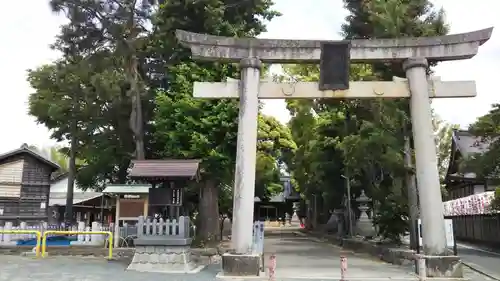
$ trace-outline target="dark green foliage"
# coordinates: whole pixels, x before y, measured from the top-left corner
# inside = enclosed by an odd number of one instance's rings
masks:
[[[474,145],[488,147],[482,151],[484,152],[471,155],[466,160],[465,158],[462,164],[466,170],[476,173],[477,177],[482,178],[486,178],[495,185],[500,181],[500,139],[497,137],[500,136],[500,104],[493,104],[489,113],[478,118],[475,123],[470,125],[469,130],[475,136],[479,137],[479,141]]]
[[[402,184],[407,171],[403,162],[404,128],[410,129],[408,103],[404,100],[381,100],[357,100],[343,101],[337,100],[289,101],[288,106],[292,116],[290,124],[298,149],[292,159],[292,174],[297,184],[311,201],[315,194],[320,206],[319,212],[325,213],[329,210],[339,207],[345,194],[346,181],[341,175],[349,176],[353,195],[358,195],[363,188],[374,201],[374,221],[378,226],[381,235],[396,240],[407,228],[408,209],[406,200],[406,190]],[[412,36],[430,36],[447,34],[447,27],[443,21],[443,12],[434,10],[429,1],[396,0],[372,1],[355,1],[345,0],[344,4],[349,12],[342,30],[346,39],[392,38]],[[373,65],[352,65],[351,70],[351,80],[392,80],[394,76],[405,77],[400,64],[377,63]],[[316,66],[294,66],[286,68],[286,74],[302,81],[317,81],[319,74]]]

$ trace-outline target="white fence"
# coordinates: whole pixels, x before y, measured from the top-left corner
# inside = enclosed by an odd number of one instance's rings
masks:
[[[45,221],[39,225],[28,225],[24,222],[22,222],[16,226],[11,222],[6,222],[4,226],[0,226],[0,245],[17,245],[19,241],[32,239],[36,239],[36,234],[14,234],[2,233],[3,230],[30,230],[39,231],[43,233],[48,230],[65,230],[64,227],[57,225],[48,225]],[[76,239],[71,239],[69,242],[70,245],[102,245],[106,240],[106,235],[86,234],[77,234]],[[98,222],[93,222],[90,227],[83,222],[79,222],[77,226],[73,226],[71,230],[76,231],[108,231],[110,227],[104,227]],[[47,236],[60,236],[50,234]]]

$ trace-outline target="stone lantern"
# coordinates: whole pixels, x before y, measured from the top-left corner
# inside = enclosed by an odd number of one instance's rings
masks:
[[[356,225],[356,234],[360,236],[367,237],[372,237],[376,234],[373,225],[372,219],[368,216],[368,212],[370,208],[368,205],[373,200],[366,195],[363,189],[361,194],[356,200],[359,204],[360,216],[358,221]]]

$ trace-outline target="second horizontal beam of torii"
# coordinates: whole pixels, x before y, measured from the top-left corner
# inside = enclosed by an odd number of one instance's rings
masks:
[[[403,78],[394,77],[393,81],[357,81],[349,83],[349,89],[345,90],[331,91],[319,91],[317,82],[277,82],[262,80],[260,84],[259,93],[259,98],[264,99],[301,99],[334,98],[348,99],[357,98],[401,98],[410,97],[410,92],[407,80]],[[442,81],[437,77],[433,77],[429,82],[429,96],[432,98],[452,98],[475,97],[477,94],[475,81]],[[194,82],[193,96],[196,98],[210,98],[214,99],[225,98],[239,98],[239,80],[229,78],[227,82]]]

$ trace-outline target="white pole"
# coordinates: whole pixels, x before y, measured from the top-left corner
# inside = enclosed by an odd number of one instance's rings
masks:
[[[418,270],[419,280],[422,281],[426,280],[427,279],[426,268],[426,263],[425,258],[421,256],[422,257],[418,257]]]
[[[114,247],[117,248],[119,247],[120,239],[120,228],[119,224],[120,218],[120,198],[118,194],[116,197],[116,207],[114,231]]]
[[[255,58],[247,58],[241,60],[240,64],[241,70],[239,109],[238,128],[237,149],[235,175],[234,198],[233,208],[232,243],[237,254],[245,254],[251,252],[252,246],[252,234],[254,211],[255,179],[256,152],[257,146],[258,102],[258,94],[260,79],[260,73],[261,63],[259,59]]]
[[[420,209],[422,224],[423,245],[424,251],[427,255],[445,255],[446,249],[446,241],[442,200],[439,177],[435,140],[432,123],[431,111],[431,107],[428,90],[428,85],[426,72],[427,68],[427,60],[423,58],[413,58],[403,62],[403,68],[406,72],[409,84],[411,95],[410,100],[412,127],[415,151],[416,165],[416,176],[419,189]]]

